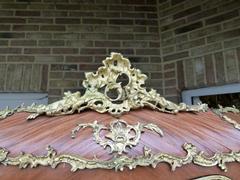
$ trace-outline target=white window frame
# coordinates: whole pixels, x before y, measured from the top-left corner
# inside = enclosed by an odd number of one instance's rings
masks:
[[[201,96],[217,95],[222,94],[239,93],[240,91],[240,83],[233,83],[235,84],[230,84],[219,86],[209,87],[196,89],[190,90],[186,90],[182,91],[182,101],[187,104],[190,105],[196,104],[201,102],[199,98]]]
[[[25,106],[31,105],[32,103],[41,104],[48,104],[48,94],[46,93],[25,93],[13,92],[9,93],[5,92],[0,92],[0,109],[3,109],[7,107],[7,106],[10,108],[14,108],[24,103]]]

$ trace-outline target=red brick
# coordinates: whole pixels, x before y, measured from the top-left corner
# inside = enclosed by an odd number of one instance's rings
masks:
[[[14,12],[13,10],[5,10],[1,9],[0,13],[0,17],[7,16],[13,16]]]
[[[109,24],[122,25],[132,25],[133,24],[133,20],[127,19],[110,19],[109,22]]]
[[[206,75],[207,85],[211,85],[215,84],[215,74],[214,69],[215,69],[213,61],[212,54],[208,54],[210,55],[206,55],[204,56],[205,64]]]
[[[81,20],[80,18],[56,18],[55,21],[56,24],[80,24]]]
[[[121,14],[121,17],[125,17],[124,18],[126,17],[131,18],[145,18],[145,14],[143,13],[129,12],[125,12]]]
[[[174,88],[165,88],[165,95],[167,96],[172,95],[170,96],[174,96],[178,95],[178,91],[177,91],[176,87],[172,87]]]
[[[220,85],[221,84],[226,81],[226,78],[224,66],[224,60],[222,52],[217,52],[219,53],[215,53],[214,55],[216,67],[216,75],[217,81]]]
[[[100,48],[82,48],[81,50],[80,48],[80,53],[83,54],[90,55],[105,54],[106,54],[106,49]]]
[[[53,48],[52,50],[53,54],[78,54],[79,50],[78,48]]]
[[[26,19],[22,18],[7,17],[6,18],[4,17],[0,17],[0,23],[17,23],[17,24],[21,23],[25,23],[26,21]]]
[[[175,53],[170,55],[164,56],[163,59],[165,61],[177,60],[178,59],[188,57],[189,55],[188,51],[184,51],[184,52]]]
[[[82,71],[96,71],[100,65],[101,64],[80,64],[79,66],[79,70]]]
[[[44,25],[40,26],[40,31],[65,31],[66,29],[64,25]]]
[[[9,43],[13,46],[34,46],[38,43],[37,42],[36,40],[11,40],[11,43]]]
[[[133,11],[134,9],[134,7],[133,6],[119,5],[110,5],[109,8],[109,10],[114,11],[122,11],[120,12],[129,11]]]
[[[98,47],[120,47],[120,42],[118,41],[95,41],[95,46]]]
[[[39,30],[39,26],[37,25],[13,25],[12,29],[14,30],[12,31],[38,31]]]
[[[29,4],[23,3],[25,4],[21,3],[11,3],[7,4],[9,3],[5,3],[1,5],[1,8],[4,9],[27,9],[28,5]]]
[[[64,40],[39,40],[38,43],[39,46],[64,46],[65,43]]]
[[[217,15],[211,18],[205,20],[206,25],[214,24],[217,23],[222,22],[226,20],[231,19],[235,17],[238,17],[239,15],[239,14],[238,10],[234,10],[220,15]]]
[[[90,40],[105,40],[107,37],[107,35],[103,33],[85,33],[81,35],[81,38],[85,40],[85,39]]]
[[[141,20],[143,19],[139,20],[137,19],[136,21],[135,19],[135,24],[138,25],[150,25],[157,26],[158,24],[157,20]]]
[[[148,19],[157,19],[158,17],[157,13],[148,13],[147,16]]]
[[[0,40],[0,46],[8,46],[8,40]]]
[[[77,65],[75,64],[51,64],[51,71],[76,71],[77,69]]]
[[[151,79],[162,79],[162,73],[160,72],[152,72],[151,75]]]
[[[167,63],[169,64],[164,64],[164,70],[175,69],[175,63]]]
[[[67,79],[84,79],[85,77],[85,73],[83,72],[65,72],[64,74],[64,78]]]
[[[40,11],[16,11],[15,14],[17,16],[40,16]]]
[[[61,93],[61,89],[49,89],[48,92],[49,95],[54,95],[55,96],[59,95],[60,97]]]
[[[118,52],[124,55],[133,55],[134,54],[134,50],[129,48],[128,49],[124,49],[116,48],[118,49],[110,48],[108,50],[108,54],[110,54],[112,52]]]
[[[129,4],[129,5],[133,4],[134,6],[134,4],[138,5],[142,5],[145,4],[145,1],[141,0],[121,0],[121,3],[124,4]]]
[[[158,9],[154,6],[135,6],[134,10],[135,8],[135,11],[140,11],[153,12],[157,10]]]
[[[47,65],[43,65],[42,68],[42,74],[41,81],[40,90],[44,92],[47,92],[48,84],[48,78],[49,66]]]
[[[109,32],[108,37],[108,39],[111,40],[129,40],[133,39],[133,35],[128,33],[122,34],[124,33],[118,34],[110,34]]]
[[[94,13],[92,12],[81,12],[77,11],[73,12],[75,11],[70,11],[69,14],[70,17],[93,17],[94,15]]]
[[[10,48],[0,48],[0,54],[20,54],[22,49],[20,48],[14,48],[8,47]]]
[[[201,6],[194,6],[196,7],[192,7],[188,9],[186,9],[175,14],[174,14],[173,18],[174,16],[174,19],[182,18],[183,17],[188,16],[197,12],[201,11]]]
[[[50,75],[50,79],[63,79],[63,76],[64,72],[50,72],[49,75],[50,73],[49,77]]]
[[[32,10],[49,10],[50,9],[55,10],[55,4],[51,3],[53,4],[49,3],[32,3],[28,5],[28,8]]]
[[[69,14],[68,13],[67,11],[53,11],[45,10],[47,11],[42,11],[42,16],[47,17],[65,17]]]
[[[185,79],[184,72],[183,61],[178,61],[177,64],[177,73],[178,85],[178,89],[181,90],[185,88]]]
[[[56,4],[56,9],[65,10],[71,10],[86,11],[90,12],[95,10],[98,11],[103,10],[103,11],[107,10],[107,6],[105,5],[98,5],[82,4]]]
[[[166,87],[176,87],[176,79],[173,79],[169,80],[165,80],[164,83]]]
[[[50,54],[50,49],[48,48],[25,48],[24,50],[24,54]]]
[[[176,75],[175,70],[172,71],[170,71],[164,72],[164,78],[175,78],[175,73]]]
[[[82,20],[83,24],[107,24],[107,20],[98,18],[83,18]]]
[[[106,17],[113,18],[111,17],[118,18],[120,17],[120,12],[96,12],[96,17]]]
[[[43,39],[51,39],[52,38],[52,34],[51,33],[39,32],[31,32],[33,33],[29,32],[27,33],[26,34],[26,39],[38,39],[36,40]]]
[[[10,31],[10,27],[12,26],[8,25],[0,25],[0,31]]]
[[[65,87],[76,87],[77,85],[77,81],[71,80],[50,80],[49,84],[51,88],[52,87],[57,87],[55,88],[60,87],[58,88],[62,87],[60,88]]]
[[[147,40],[158,41],[159,39],[159,35],[157,34],[152,34],[154,33],[149,34],[145,33],[146,34],[140,33],[142,34],[135,34],[134,37],[135,35],[135,40]]]
[[[28,20],[28,23],[32,23],[37,24],[35,23],[40,24],[52,24],[53,22],[53,18],[28,18],[27,22]]]
[[[19,62],[17,63],[21,62],[25,62],[23,63],[30,62],[34,62],[34,56],[30,56],[20,55],[15,56],[11,55],[12,56],[8,56],[7,59],[9,62]]]
[[[92,62],[93,60],[92,61],[92,56],[91,55],[89,56],[66,56],[65,60],[67,64],[68,63],[77,63],[88,62]]]

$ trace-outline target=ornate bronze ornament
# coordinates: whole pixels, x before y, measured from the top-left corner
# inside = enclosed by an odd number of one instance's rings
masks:
[[[24,153],[14,156],[9,155],[9,151],[4,148],[0,148],[0,164],[7,165],[19,166],[19,168],[27,168],[29,165],[32,169],[38,166],[48,166],[55,168],[62,163],[70,164],[72,172],[83,169],[94,169],[98,168],[105,169],[113,169],[122,171],[126,168],[133,169],[139,166],[151,166],[154,168],[160,163],[168,163],[172,171],[179,167],[192,163],[204,167],[218,166],[222,170],[227,171],[226,163],[235,162],[240,163],[240,151],[236,152],[216,153],[210,157],[203,152],[198,150],[192,143],[184,143],[183,148],[186,152],[185,156],[172,155],[164,152],[154,153],[146,145],[143,149],[143,154],[133,157],[126,156],[127,148],[132,148],[138,145],[143,132],[149,130],[163,137],[163,132],[156,124],[146,124],[138,123],[135,125],[131,125],[120,119],[112,121],[108,127],[95,121],[93,123],[79,124],[72,130],[72,138],[75,138],[78,132],[83,129],[89,127],[93,129],[93,138],[95,142],[104,148],[110,147],[110,153],[115,153],[110,160],[92,159],[87,159],[79,155],[65,154],[58,154],[56,150],[49,146],[47,149],[47,155],[39,156],[32,154]],[[84,95],[81,96],[79,91],[74,93],[68,92],[65,93],[63,99],[48,105],[33,105],[28,107],[20,106],[12,110],[7,108],[4,110],[0,111],[0,119],[11,115],[17,112],[28,112],[33,113],[27,119],[34,119],[40,115],[55,116],[72,114],[76,112],[80,113],[87,108],[102,113],[107,112],[116,117],[118,117],[124,113],[134,109],[145,107],[168,113],[177,113],[180,111],[186,111],[195,112],[208,110],[206,104],[190,106],[183,103],[178,105],[167,100],[154,90],[147,91],[144,86],[147,76],[137,69],[131,67],[130,61],[118,53],[112,53],[110,57],[106,58],[103,62],[103,66],[98,68],[97,72],[85,74],[86,78],[83,82],[83,85],[86,90]],[[224,110],[220,109],[217,113],[226,121],[234,125],[235,128],[240,129],[240,127],[238,123],[223,115]]]
[[[27,168],[29,165],[32,169],[40,165],[43,166],[50,166],[55,169],[59,164],[64,163],[68,163],[71,167],[71,171],[75,171],[83,169],[94,169],[98,168],[105,169],[113,169],[122,171],[126,168],[133,169],[139,166],[151,166],[154,168],[160,163],[165,163],[169,164],[173,172],[177,167],[181,167],[187,164],[193,163],[200,166],[205,167],[219,166],[221,170],[227,171],[226,163],[235,162],[240,162],[240,152],[216,153],[211,157],[207,157],[203,152],[199,152],[195,146],[190,143],[185,143],[182,148],[188,153],[183,157],[161,152],[154,155],[148,147],[144,147],[143,151],[143,155],[135,157],[129,157],[123,154],[114,156],[109,160],[91,159],[87,159],[78,155],[62,154],[58,155],[56,151],[51,147],[47,147],[47,154],[43,156],[37,156],[32,154],[28,154],[22,153],[14,157],[7,155],[10,153],[5,149],[0,147],[0,163],[4,165],[8,165],[19,166],[19,168]]]
[[[147,76],[138,69],[132,68],[130,62],[119,53],[112,53],[111,56],[102,61],[104,66],[98,68],[97,72],[85,73],[86,78],[82,83],[86,91],[82,97],[79,92],[74,93],[68,92],[65,93],[63,99],[48,105],[34,105],[27,107],[22,106],[16,109],[17,113],[22,111],[34,113],[27,118],[29,119],[33,119],[40,115],[54,116],[72,114],[76,112],[80,113],[82,111],[86,109],[91,109],[101,113],[107,112],[114,116],[119,117],[123,112],[128,112],[132,109],[147,107],[163,112],[172,113],[176,113],[180,111],[207,111],[207,104],[188,106],[184,103],[176,104],[167,100],[159,95],[153,88],[148,92],[144,86]],[[12,114],[10,110],[0,112],[0,118],[4,118]]]
[[[235,106],[231,107],[224,107],[220,105],[218,105],[219,107],[219,109],[214,109],[213,112],[218,115],[225,121],[234,126],[234,128],[237,128],[235,129],[240,130],[240,124],[236,121],[232,119],[225,115],[223,114],[226,113],[230,112],[233,113],[240,113],[240,112]]]
[[[80,124],[78,124],[78,126],[72,130],[72,137],[75,138],[77,132],[82,129],[89,127],[91,127],[93,130],[94,141],[105,148],[110,146],[110,153],[115,152],[119,154],[121,154],[126,151],[126,147],[131,148],[139,143],[141,137],[141,133],[142,133],[147,129],[151,131],[155,131],[157,133],[161,136],[163,136],[163,133],[161,129],[156,125],[151,123],[149,124],[144,124],[138,123],[135,125],[130,125],[126,122],[123,120],[118,119],[110,123],[110,127],[106,127],[102,124],[98,124],[96,120],[94,123]],[[102,131],[106,130],[110,132],[105,135],[105,139],[100,137],[100,132]]]

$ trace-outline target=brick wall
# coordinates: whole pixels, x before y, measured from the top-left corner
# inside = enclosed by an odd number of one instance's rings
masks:
[[[240,22],[239,13],[240,1],[221,0],[185,0],[66,0],[0,0],[0,91],[9,92],[48,92],[50,103],[60,98],[65,90],[81,90],[81,83],[84,78],[84,71],[94,71],[101,65],[101,61],[113,51],[120,52],[129,58],[134,66],[140,69],[150,77],[146,85],[154,88],[170,100],[179,101],[179,94],[182,89],[194,88],[235,82],[239,81],[240,51]]]
[[[187,89],[200,88],[200,87],[221,85],[229,83],[240,82],[240,0],[159,0],[159,17],[161,44],[161,48],[163,63],[164,95],[175,101],[180,101],[180,94],[182,90]]]
[[[125,56],[129,57],[132,62],[136,67],[140,68],[151,77],[148,83],[161,92],[162,85],[160,51],[157,7],[155,1],[149,0],[129,0],[62,0],[1,0],[0,7],[0,74],[2,78],[0,80],[0,91],[9,91],[13,92],[20,91],[31,92],[35,91],[37,92],[41,91],[48,92],[50,102],[60,98],[65,90],[81,90],[81,84],[84,77],[84,72],[89,71],[95,71],[103,59],[113,51],[121,52]]]

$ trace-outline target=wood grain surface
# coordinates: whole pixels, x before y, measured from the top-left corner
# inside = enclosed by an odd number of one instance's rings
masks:
[[[128,156],[134,156],[142,154],[144,145],[151,148],[155,153],[160,152],[164,152],[177,155],[185,156],[185,151],[181,148],[184,143],[192,143],[200,150],[205,151],[208,155],[212,155],[217,152],[228,152],[231,150],[240,151],[240,131],[236,130],[229,124],[210,111],[203,113],[180,113],[173,115],[145,109],[140,109],[125,114],[120,118],[131,124],[136,124],[137,122],[148,123],[155,123],[163,130],[164,136],[162,137],[149,131],[143,133],[139,144],[130,150]],[[13,156],[23,151],[29,153],[33,153],[37,155],[42,155],[46,153],[46,147],[50,145],[60,153],[78,154],[87,158],[93,158],[95,154],[99,159],[107,159],[111,157],[108,153],[108,149],[105,150],[93,141],[91,128],[80,131],[75,139],[71,139],[71,130],[79,123],[92,122],[96,120],[106,125],[115,118],[107,114],[101,114],[91,111],[87,111],[80,114],[68,115],[69,116],[49,117],[43,116],[31,121],[25,120],[29,113],[18,113],[4,120],[0,121],[0,147],[5,147],[10,151]],[[126,169],[122,172],[116,172],[112,170],[94,169],[96,170],[82,170],[75,172],[71,172],[69,166],[63,164],[54,169],[47,167],[20,169],[16,167],[0,165],[0,179],[23,179],[27,180],[34,179],[59,179],[140,179],[190,179],[206,175],[219,174],[227,176],[233,179],[238,179],[240,174],[240,164],[236,163],[231,163],[227,164],[228,172],[224,172],[217,167],[206,168],[191,164],[178,168],[172,172],[167,164],[161,163],[155,169],[151,167],[138,167],[132,171]],[[233,115],[235,120],[239,121],[240,115]]]

